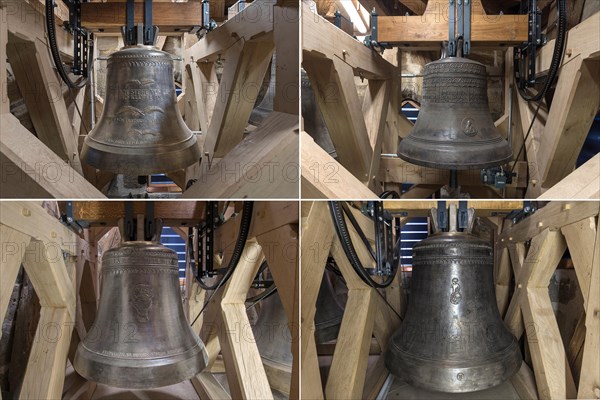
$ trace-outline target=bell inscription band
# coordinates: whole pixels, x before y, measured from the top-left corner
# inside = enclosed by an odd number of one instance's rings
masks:
[[[107,87],[104,111],[95,128],[86,136],[82,151],[82,157],[85,162],[97,169],[130,175],[145,175],[182,169],[201,159],[196,137],[186,125],[177,106],[173,75],[173,61],[170,55],[151,46],[136,45],[127,47],[109,56],[107,70]]]
[[[441,232],[433,235],[415,245],[413,251],[413,267],[410,299],[406,315],[398,331],[392,336],[385,357],[385,363],[391,373],[416,386],[431,390],[445,392],[470,392],[491,388],[507,380],[519,370],[523,359],[516,339],[504,325],[497,307],[493,282],[493,250],[489,243],[470,234],[461,232]]]
[[[512,151],[508,143],[496,128],[490,114],[488,105],[486,69],[484,65],[475,61],[459,57],[450,57],[427,64],[424,70],[422,107],[417,120],[410,134],[400,142],[398,150],[399,157],[413,164],[433,168],[459,170],[476,169],[505,164],[512,159]]]
[[[173,384],[190,379],[205,368],[208,358],[204,345],[188,324],[184,314],[179,283],[178,259],[175,252],[155,242],[125,242],[122,246],[107,251],[103,256],[101,297],[95,321],[87,336],[79,345],[74,360],[74,367],[78,373],[89,380],[121,388],[138,389],[154,388]]]

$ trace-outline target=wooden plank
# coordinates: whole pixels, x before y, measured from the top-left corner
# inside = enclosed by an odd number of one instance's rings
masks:
[[[600,154],[597,154],[566,177],[546,191],[537,199],[541,200],[549,200],[558,198],[563,199],[600,199]]]
[[[315,97],[332,141],[337,153],[337,161],[362,182],[368,182],[373,149],[370,143],[367,129],[356,87],[352,68],[340,59],[334,56],[332,60],[326,59],[309,59],[305,57],[303,65],[308,75],[315,93]]]
[[[202,25],[202,3],[194,1],[176,3],[164,2],[153,2],[152,9],[153,18],[152,24],[158,26],[160,33],[175,32],[185,32]],[[113,32],[120,32],[122,26],[126,25],[126,6],[121,2],[90,2],[81,4],[81,26],[92,31]],[[136,1],[134,11],[134,24],[143,24],[144,20],[144,4]]]
[[[72,331],[76,319],[70,316],[66,308],[42,307],[36,333],[36,338],[29,356],[28,366],[24,377],[20,394],[20,399],[61,399],[65,375],[65,368]]]
[[[25,251],[30,241],[30,237],[5,225],[0,225],[0,236],[2,239],[2,258],[0,261],[0,315],[5,316],[8,308],[8,304],[12,293]],[[0,332],[0,338],[2,333]]]
[[[538,400],[537,389],[534,375],[533,373],[526,363],[522,363],[521,367],[517,373],[510,380],[511,383],[521,399]]]
[[[301,286],[300,311],[300,339],[301,343],[300,350],[302,373],[301,385],[303,398],[323,398],[323,394],[319,369],[314,332],[314,321],[316,310],[316,302],[327,259],[334,235],[333,227],[330,221],[329,211],[326,202],[304,202],[301,227],[302,231],[300,281]]]
[[[198,97],[192,80],[192,68],[191,64],[187,64],[182,72],[183,85],[184,89],[184,96],[183,101],[185,102],[184,107],[184,120],[189,129],[193,131],[200,131],[199,114],[199,105],[197,101]]]
[[[204,155],[211,159],[215,157],[220,158],[224,156],[238,143],[242,140],[243,134],[257,97],[260,86],[257,82],[262,82],[267,70],[274,48],[274,43],[270,41],[261,41],[259,42],[247,42],[242,45],[231,48],[226,55],[226,61],[219,87],[217,101],[214,108],[213,114],[204,145]]]
[[[2,183],[0,191],[0,198],[89,198],[100,199],[105,197],[102,193],[86,180],[68,164],[20,124],[19,120],[11,114],[3,114],[0,120],[0,168]]]
[[[577,398],[581,399],[597,397],[598,395],[597,391],[600,386],[600,366],[598,360],[598,355],[600,352],[600,324],[599,320],[600,300],[600,293],[597,289],[600,282],[600,229],[596,229],[595,245],[592,247],[593,259],[591,268],[590,289],[587,299],[585,318],[586,333],[585,338],[581,368],[581,374]]]
[[[326,397],[332,399],[341,399],[358,398],[362,396],[367,366],[369,350],[374,321],[375,302],[373,289],[369,288],[362,289],[349,289],[347,302],[331,366],[325,390]]]
[[[578,222],[562,227],[561,231],[565,237],[574,266],[581,292],[583,297],[584,307],[586,307],[591,287],[591,283],[592,269],[597,232],[596,217],[589,217]]]
[[[557,324],[550,300],[547,287],[528,288],[526,294],[523,298],[523,317],[527,331],[527,337],[533,362],[533,369],[536,379],[537,387],[541,398],[561,399],[574,398],[576,394],[575,386]]]
[[[212,31],[208,33],[196,43],[186,50],[186,56],[185,63],[192,61],[199,62],[207,60],[210,61],[215,61],[222,55],[226,54],[227,50],[234,46],[254,39],[258,39],[273,31],[273,1],[269,0],[265,1],[258,1],[246,6],[242,12],[236,14],[235,18],[229,20]]]
[[[206,372],[202,372],[192,379],[191,382],[194,388],[201,399],[212,399],[227,400],[232,399],[230,395],[216,379],[212,373]]]
[[[219,333],[219,337],[230,390],[232,398],[241,399],[273,399],[272,394],[252,332],[244,304],[248,291],[263,258],[258,256],[261,252],[261,247],[254,239],[247,242],[238,265],[225,287],[221,303],[223,326]]]
[[[501,201],[487,200],[467,200],[467,207],[476,209],[476,215],[481,217],[486,216],[502,214],[507,214],[515,210],[523,209],[523,202],[518,200],[505,200]],[[438,200],[425,200],[417,202],[412,201],[384,200],[384,208],[392,213],[408,212],[410,216],[428,216],[429,212],[432,208],[437,208],[438,204]],[[447,206],[454,204],[458,205],[458,200],[450,199],[446,201]]]
[[[375,199],[379,197],[366,186],[334,159],[314,141],[310,135],[303,131],[301,135],[301,179],[302,195],[303,199]]]
[[[205,62],[197,63],[193,62],[189,64],[191,72],[193,86],[196,98],[200,128],[201,132],[205,137],[209,128],[216,102],[219,84],[217,77],[215,62]]]
[[[0,19],[3,23],[0,27],[0,84],[1,82],[0,91],[0,115],[10,112],[10,99],[8,98],[7,87],[7,82],[8,78],[7,73],[7,57],[6,48],[8,41],[8,25],[4,22],[7,21],[7,11],[6,7],[0,7]]]
[[[275,67],[276,69],[276,78],[275,96],[273,102],[273,110],[298,115],[299,111],[299,80],[298,67],[300,62],[298,48],[294,44],[299,42],[299,10],[297,2],[294,7],[285,7],[275,6],[273,9],[275,51],[276,55]]]
[[[410,183],[415,184],[439,184],[444,185],[449,183],[449,171],[445,170],[423,167],[412,164],[398,157],[391,157],[386,155],[381,157],[379,172],[379,179],[383,182]],[[458,180],[461,185],[483,185],[479,170],[462,170],[458,172]],[[521,160],[514,169],[517,175],[507,187],[516,187],[527,188],[527,163]]]
[[[368,172],[368,186],[378,192],[380,192],[380,185],[377,179],[379,171],[379,167],[388,109],[388,104],[390,99],[392,83],[391,80],[384,81],[378,80],[370,80],[365,93],[362,109],[364,114],[365,122],[372,150],[371,161]]]
[[[568,202],[556,201],[548,204],[537,211],[532,215],[521,221],[508,230],[499,235],[497,243],[502,246],[511,243],[525,242],[546,229],[556,230],[568,225],[596,215],[600,212],[600,203],[596,202]]]
[[[600,53],[600,38],[597,34],[600,28],[600,11],[596,13],[569,30],[565,46],[565,55],[562,61],[561,67],[579,57],[585,59],[597,57]],[[542,73],[547,72],[550,67],[554,47],[556,39],[553,39],[541,48],[536,58],[536,71]]]
[[[78,145],[69,119],[67,110],[61,91],[62,83],[55,72],[46,46],[38,38],[31,42],[9,43],[7,47],[7,55],[21,93],[24,99],[38,138],[81,175],[82,169],[79,157]]]
[[[539,235],[533,238],[531,245],[520,272],[515,269],[516,286],[504,319],[505,324],[517,338],[521,337],[527,322],[523,323],[524,304],[528,291],[532,288],[545,288],[546,292],[549,282],[551,276],[563,255],[566,248],[566,244],[562,235],[559,231],[551,231],[547,229]],[[517,263],[513,260],[513,266]]]
[[[280,384],[286,388],[291,398],[299,398],[299,379],[300,375],[299,338],[300,321],[299,312],[299,264],[298,249],[299,235],[298,226],[286,225],[257,237],[257,241],[261,246],[276,285],[283,306],[286,312],[288,323],[289,332],[291,332],[291,350],[293,358],[291,370],[291,382],[289,375],[280,377],[286,380]]]
[[[65,308],[68,312],[71,319],[76,320],[75,308],[76,296],[63,259],[62,246],[57,243],[48,241],[32,240],[26,249],[23,259],[23,265],[29,277],[40,300],[40,304],[44,307]]]
[[[210,166],[206,162],[202,163],[200,175],[196,177],[196,182],[183,193],[183,198],[298,198],[298,133],[298,116],[292,114],[272,112],[261,124],[258,128],[228,152],[225,157]]]
[[[83,220],[89,223],[93,226],[116,226],[120,218],[125,218],[125,201],[96,202],[76,201],[73,204],[73,217],[77,220]],[[172,223],[176,223],[179,225],[182,220],[188,223],[185,225],[191,226],[204,220],[205,216],[206,202],[184,201],[162,201],[153,201],[154,211],[154,217],[162,219],[164,225],[167,226]],[[146,214],[146,203],[133,201],[133,215]]]
[[[600,106],[600,76],[597,72],[600,68],[600,61],[586,60],[578,57],[561,69],[554,98],[542,135],[538,138],[539,146],[536,156],[543,188],[551,187],[572,172],[592,124]]]
[[[393,66],[382,58],[377,52],[368,48],[362,43],[334,26],[325,19],[314,13],[306,3],[302,3],[302,39],[303,59],[310,57],[326,58],[332,60],[336,58],[345,62],[354,69],[354,75],[359,75],[369,79],[386,79],[391,77]]]
[[[438,18],[434,21],[422,16],[379,16],[378,21],[378,41],[386,43],[399,44],[404,46],[429,47],[438,46],[440,42],[448,41],[448,23],[447,18]],[[473,14],[471,18],[471,46],[500,47],[520,44],[528,39],[528,20],[526,15],[500,15],[488,16]]]
[[[3,0],[2,4],[6,11],[6,19],[3,19],[3,23],[6,22],[11,42],[21,40],[32,41],[37,38],[41,40],[47,51],[50,51],[47,44],[45,21],[45,6],[40,1],[8,0]],[[61,29],[62,25],[62,21],[68,21],[69,14],[67,5],[60,2],[56,2],[55,14],[57,26],[56,33],[56,39],[58,47],[62,57],[66,60],[72,59],[73,53],[73,38],[65,29]]]
[[[20,232],[34,239],[49,243],[53,243],[67,253],[73,256],[76,252],[76,243],[75,234],[53,216],[49,215],[45,209],[35,202],[26,202],[4,201],[0,203],[0,223]]]

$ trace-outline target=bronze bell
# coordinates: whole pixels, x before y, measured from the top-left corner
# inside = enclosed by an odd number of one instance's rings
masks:
[[[449,57],[426,64],[424,70],[422,107],[414,127],[408,136],[400,142],[398,150],[399,157],[413,164],[434,168],[459,170],[484,168],[503,164],[512,160],[512,149],[496,128],[490,114],[488,105],[486,69],[482,63],[459,57]]]
[[[151,46],[136,45],[125,48],[110,55],[108,59],[106,99],[102,115],[95,127],[85,138],[82,153],[83,161],[97,169],[130,175],[145,175],[182,169],[201,159],[196,137],[185,124],[177,106],[173,75],[173,61],[170,55]]]
[[[497,307],[493,278],[493,250],[489,243],[468,233],[456,232],[441,232],[433,235],[415,245],[413,249],[413,267],[410,298],[406,315],[399,329],[391,338],[385,357],[385,363],[390,372],[410,384],[430,390],[445,392],[470,392],[491,388],[507,380],[520,369],[522,358],[517,341],[504,325]]]
[[[204,344],[192,330],[185,317],[181,297],[177,256],[175,252],[155,242],[137,242],[126,242],[120,247],[108,250],[103,256],[101,297],[94,324],[84,339],[78,346],[74,361],[74,367],[78,373],[89,380],[121,388],[138,389],[154,388],[174,384],[191,378],[204,369],[207,363],[208,357]]]
[[[278,294],[277,293],[268,297],[261,301],[261,306],[256,323],[253,327],[253,332],[268,380],[272,388],[289,396],[292,365],[293,358],[291,348],[291,337],[288,325],[288,319]]]

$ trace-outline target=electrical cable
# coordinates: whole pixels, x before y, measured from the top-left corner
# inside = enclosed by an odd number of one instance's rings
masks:
[[[512,176],[513,173],[517,162],[521,154],[525,147],[526,142],[530,134],[537,115],[539,111],[542,101],[540,100],[532,117],[531,122],[528,128],[527,132],[525,136],[522,144],[520,147],[519,151],[511,168],[509,176]]]
[[[558,18],[558,28],[551,62],[546,79],[544,83],[544,87],[537,94],[530,96],[520,85],[516,84],[521,97],[527,101],[539,101],[543,98],[554,81],[560,67],[560,63],[563,57],[566,35],[567,18],[566,13],[566,0],[557,0]],[[517,78],[520,68],[514,68],[514,78],[516,83]],[[514,66],[518,66],[517,62]]]
[[[55,5],[54,0],[46,0],[45,3],[46,31],[49,43],[51,55],[58,73],[62,80],[66,83],[69,88],[78,89],[83,88],[88,83],[88,77],[82,77],[76,81],[72,81],[69,77],[67,72],[65,69],[60,56],[60,52],[57,44],[54,11]],[[85,50],[88,52],[88,62],[87,71],[91,70],[91,64],[93,60],[93,40],[88,40],[88,48]]]
[[[329,201],[328,203],[330,211],[334,224],[336,232],[345,254],[356,273],[365,283],[374,288],[386,288],[392,283],[395,274],[393,273],[387,277],[383,283],[379,283],[371,278],[368,272],[363,266],[352,243],[348,229],[344,217],[342,209],[339,202]]]
[[[235,244],[233,253],[223,276],[219,282],[211,286],[206,284],[200,277],[196,276],[196,279],[201,288],[207,291],[216,290],[230,278],[241,257],[242,252],[245,246],[248,236],[252,218],[253,202],[247,200],[243,205],[243,209],[241,219],[240,230]]]

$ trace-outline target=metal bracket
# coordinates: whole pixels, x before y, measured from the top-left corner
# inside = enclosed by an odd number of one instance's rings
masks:
[[[135,5],[134,0],[127,0],[126,7],[126,25],[121,28],[123,38],[125,45],[134,45],[138,44],[149,45],[154,45],[159,31],[158,27],[152,25],[152,0],[144,0],[144,23],[136,26],[134,17],[135,13]]]
[[[125,206],[124,231],[125,239],[123,240],[130,241],[136,240],[137,232],[137,219],[133,215],[133,203],[130,201],[126,201],[124,205]]]
[[[471,0],[449,0],[448,19],[448,24],[449,28],[448,33],[448,56],[453,57],[457,56],[459,43],[458,42],[458,38],[462,39],[462,56],[466,56],[470,53],[471,27]]]
[[[449,0],[448,17],[449,18],[448,23],[449,28],[448,39],[448,57],[455,57],[457,49],[456,48],[455,23],[456,25],[455,8],[455,4],[456,0]]]
[[[198,277],[211,277],[215,275],[214,266],[214,231],[217,224],[220,220],[218,210],[218,202],[214,201],[210,201],[207,208],[206,223],[204,227],[204,232],[203,239],[198,235],[198,258],[199,260]]]
[[[467,229],[469,225],[469,215],[467,205],[467,201],[459,201],[458,216],[457,214],[458,222],[458,228],[461,229]]]
[[[365,37],[363,43],[368,47],[381,53],[387,48],[391,48],[388,43],[382,43],[378,42],[378,15],[375,8],[372,9],[370,22],[371,26],[371,34]]]
[[[440,231],[445,231],[443,230],[448,229],[448,212],[446,206],[446,201],[440,200],[442,201],[438,201],[437,212],[437,226]]]
[[[146,202],[146,213],[145,217],[144,236],[144,240],[151,241],[156,233],[156,222],[154,216],[154,202],[148,201],[150,202]]]
[[[462,34],[463,42],[463,56],[466,56],[470,54],[471,41],[471,0],[463,0],[464,2],[463,9],[461,17],[463,21],[462,22],[463,30]]]

